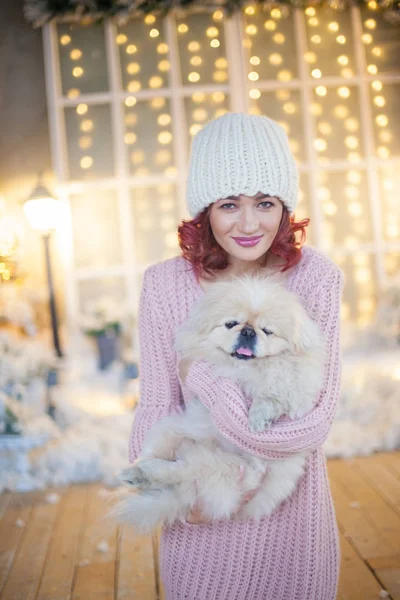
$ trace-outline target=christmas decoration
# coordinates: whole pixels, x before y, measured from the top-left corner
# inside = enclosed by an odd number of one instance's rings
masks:
[[[85,333],[90,336],[96,341],[99,361],[99,370],[105,370],[113,361],[119,357],[120,351],[120,337],[123,327],[123,323],[128,313],[117,303],[110,298],[103,297],[96,301],[88,303],[86,312],[82,320],[82,326]]]
[[[123,20],[140,13],[147,14],[154,12],[160,13],[160,16],[165,16],[171,9],[200,7],[204,9],[221,9],[229,16],[249,4],[242,0],[201,1],[197,0],[126,0],[122,1],[114,0],[25,0],[25,15],[28,21],[32,22],[34,26],[39,27],[55,18],[81,21],[82,19],[99,20],[109,17],[117,16]],[[319,0],[312,2],[305,0],[281,0],[272,4],[277,5],[286,5],[295,8],[306,8],[311,5],[315,7],[326,6],[339,10],[343,10],[354,4],[359,6],[366,5],[375,10],[380,10],[384,12],[390,22],[400,24],[400,0]],[[271,2],[267,3],[259,1],[255,3],[261,6],[265,4],[271,7]]]

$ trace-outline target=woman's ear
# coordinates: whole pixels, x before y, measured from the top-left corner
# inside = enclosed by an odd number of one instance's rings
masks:
[[[308,315],[304,308],[298,302],[293,306],[292,315],[292,343],[293,347],[296,352],[304,352],[321,345],[321,337],[319,329],[317,325]]]

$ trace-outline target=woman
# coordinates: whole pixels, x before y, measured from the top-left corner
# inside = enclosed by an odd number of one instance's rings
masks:
[[[163,529],[160,547],[160,567],[167,600],[335,600],[340,562],[337,525],[327,477],[326,462],[321,445],[327,437],[336,411],[340,379],[339,340],[339,311],[344,277],[339,268],[318,250],[300,247],[308,220],[296,224],[293,215],[297,200],[297,172],[284,129],[267,117],[229,113],[209,123],[194,137],[187,186],[187,201],[192,220],[181,225],[179,231],[182,255],[151,266],[145,271],[139,310],[141,398],[136,411],[130,442],[130,461],[137,458],[147,430],[163,416],[182,407],[190,394],[196,394],[210,411],[216,426],[227,438],[245,450],[263,458],[279,460],[301,450],[311,450],[306,469],[294,493],[269,516],[259,521],[222,520],[212,523],[203,520],[198,507],[186,519]],[[278,279],[296,294],[326,335],[328,351],[324,388],[316,399],[314,409],[299,419],[280,418],[267,432],[254,433],[249,430],[247,416],[252,399],[244,396],[238,384],[221,377],[213,380],[211,370],[205,361],[179,365],[173,347],[174,334],[204,290],[216,280],[253,270]],[[302,233],[301,243],[296,242],[295,231]],[[248,238],[259,238],[254,244]]]

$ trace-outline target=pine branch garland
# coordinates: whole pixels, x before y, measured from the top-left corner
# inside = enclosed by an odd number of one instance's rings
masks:
[[[84,19],[100,20],[109,17],[118,17],[122,19],[126,19],[136,14],[158,13],[161,17],[166,15],[173,9],[179,8],[184,9],[198,7],[212,9],[222,9],[227,18],[248,4],[248,0],[208,0],[204,1],[198,0],[25,0],[24,10],[26,19],[37,28],[54,19],[80,21]],[[265,0],[256,0],[256,4],[269,6],[282,4],[298,8],[326,6],[339,10],[346,10],[350,5],[367,6],[367,0],[281,0],[265,2]],[[400,0],[376,0],[377,10],[383,12],[387,22],[396,25],[400,25]]]

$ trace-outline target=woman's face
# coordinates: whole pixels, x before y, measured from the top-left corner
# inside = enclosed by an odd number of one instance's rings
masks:
[[[209,215],[211,228],[216,241],[230,255],[230,264],[259,260],[270,248],[278,230],[281,221],[283,206],[280,200],[259,192],[256,196],[246,196],[242,194],[221,199],[212,204]],[[260,236],[259,242],[252,246],[240,245],[235,238],[242,238],[246,239]]]

